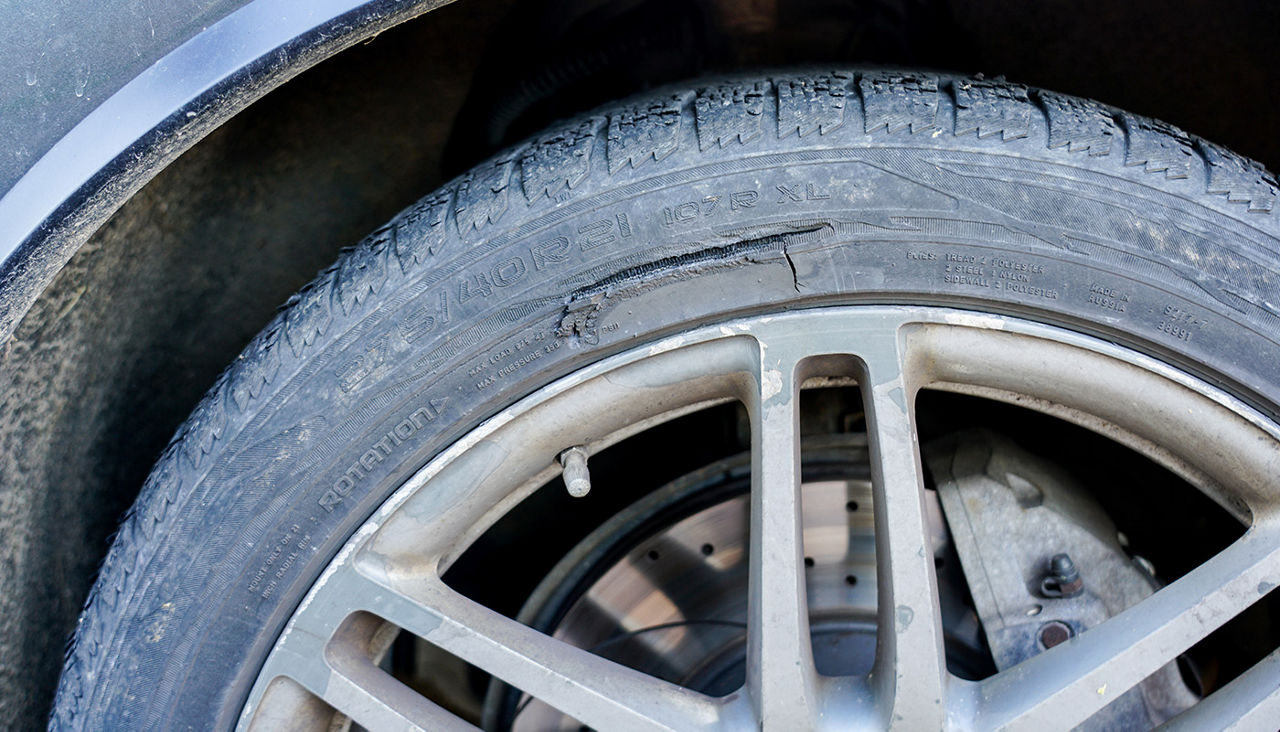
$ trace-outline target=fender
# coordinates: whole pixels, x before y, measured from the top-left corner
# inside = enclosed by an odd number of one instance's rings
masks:
[[[229,118],[286,81],[322,61],[401,22],[452,2],[443,0],[220,0],[210,11],[218,20],[205,28],[195,26],[171,48],[160,42],[150,49],[155,61],[132,78],[110,78],[94,84],[117,89],[100,104],[82,114],[83,94],[96,62],[110,69],[127,49],[119,43],[102,43],[102,37],[74,39],[92,41],[78,54],[59,49],[54,71],[60,82],[72,78],[75,96],[65,88],[50,101],[42,101],[37,93],[39,68],[29,65],[24,79],[30,88],[0,124],[15,154],[0,166],[0,184],[5,187],[0,203],[0,350],[6,345],[19,321],[72,255],[124,202],[173,160]],[[10,38],[25,38],[20,44],[8,43],[7,57],[32,62],[41,58],[44,18],[26,12],[10,26]],[[127,18],[126,8],[109,3],[98,5],[73,26],[90,37]],[[24,152],[44,147],[44,153],[24,167]],[[183,18],[162,18],[182,28]]]

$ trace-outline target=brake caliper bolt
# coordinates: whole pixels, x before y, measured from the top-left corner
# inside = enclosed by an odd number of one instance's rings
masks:
[[[583,446],[574,446],[562,452],[558,457],[563,470],[563,479],[569,494],[575,498],[580,498],[585,496],[590,492],[591,486],[590,476],[587,461],[587,452]]]
[[[1075,634],[1072,628],[1064,622],[1055,620],[1046,623],[1042,625],[1038,633],[1038,639],[1041,645],[1047,649],[1051,648],[1067,641]]]
[[[1080,594],[1083,590],[1083,581],[1074,563],[1068,554],[1060,553],[1053,556],[1049,562],[1048,573],[1041,582],[1041,593],[1046,597],[1054,598],[1073,597]]]

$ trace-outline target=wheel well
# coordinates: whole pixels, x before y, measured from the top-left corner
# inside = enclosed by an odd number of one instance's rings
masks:
[[[1272,5],[1244,4],[1228,13],[1219,3],[1182,1],[1156,15],[1125,7],[1096,8],[1089,17],[1058,17],[1052,9],[1006,0],[829,0],[683,3],[666,0],[466,0],[406,23],[297,77],[215,131],[159,174],[90,239],[46,290],[1,352],[0,467],[10,487],[0,525],[0,552],[8,559],[1,593],[0,704],[8,717],[41,727],[60,664],[60,650],[121,512],[126,510],[156,456],[202,394],[282,301],[347,246],[452,175],[556,118],[667,80],[754,66],[833,62],[939,66],[991,73],[1104,101],[1171,122],[1272,165],[1280,161],[1280,112],[1263,93],[1277,73],[1261,63],[1280,15]]]

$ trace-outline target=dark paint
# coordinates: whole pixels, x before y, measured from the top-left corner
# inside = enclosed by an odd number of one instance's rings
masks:
[[[7,189],[0,204],[0,344],[6,342],[18,322],[51,279],[92,232],[155,173],[229,117],[280,84],[324,58],[408,18],[444,4],[449,0],[312,0],[254,0],[237,8],[238,0],[210,4],[183,21],[176,21],[147,48],[155,61],[138,73],[139,62],[107,61],[131,50],[143,54],[138,41],[99,32],[126,15],[139,22],[134,10],[125,8],[112,18],[108,5],[64,23],[59,13],[74,15],[69,9],[49,9],[31,24],[51,24],[58,29],[50,48],[61,58],[50,62],[45,90],[39,89],[43,62],[38,48],[23,48],[20,23],[11,26],[0,49],[0,58],[34,59],[29,78],[24,70],[13,77],[36,82],[3,109],[1,126],[17,155],[0,167],[0,181]],[[110,95],[90,111],[90,81],[96,95]],[[177,5],[165,15],[169,20],[191,10]],[[94,63],[103,64],[103,81],[94,81]],[[221,13],[223,17],[205,28],[203,21]],[[81,51],[80,38],[93,38]],[[195,35],[180,43],[184,31]]]

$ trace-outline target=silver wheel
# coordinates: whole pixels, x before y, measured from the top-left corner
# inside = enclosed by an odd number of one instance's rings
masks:
[[[329,720],[335,709],[366,729],[469,729],[472,725],[413,691],[377,665],[381,652],[399,629],[415,635],[588,726],[599,729],[1068,728],[1085,722],[1280,584],[1279,430],[1241,402],[1167,365],[1117,346],[1040,324],[946,309],[848,306],[733,321],[647,345],[584,368],[496,415],[449,448],[405,484],[356,532],[314,585],[275,644],[240,718],[242,730]],[[1237,542],[1169,586],[1067,641],[981,680],[965,680],[947,671],[931,523],[912,405],[923,388],[956,391],[1027,406],[1090,428],[1137,450],[1206,493],[1247,526]],[[588,456],[666,420],[731,399],[746,405],[751,427],[749,547],[744,686],[728,696],[712,697],[631,669],[509,619],[450,588],[440,577],[468,546],[523,499],[559,475],[563,451],[580,445]],[[859,383],[867,413],[875,553],[876,645],[869,675],[820,675],[812,652],[805,575],[798,398],[802,386],[834,379]],[[1265,727],[1280,714],[1278,657],[1274,655],[1172,720],[1197,729],[1207,720]]]

